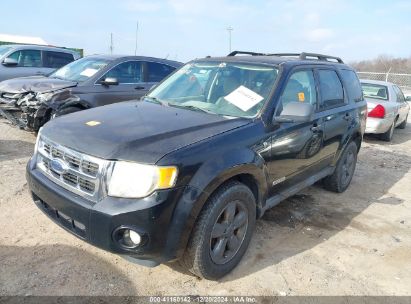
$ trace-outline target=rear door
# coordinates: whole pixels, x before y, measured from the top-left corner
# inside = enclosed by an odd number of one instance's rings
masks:
[[[149,89],[154,85],[160,82],[166,77],[174,71],[176,69],[173,67],[165,64],[154,62],[146,62],[145,69],[145,73],[146,77],[147,85]]]
[[[306,123],[281,123],[280,128],[274,132],[271,142],[271,158],[268,162],[269,179],[271,184],[271,195],[290,187],[325,168],[331,162],[327,159],[328,153],[324,149],[324,113],[316,111],[311,121]],[[316,83],[313,68],[305,68],[292,71],[286,83],[283,91],[279,100],[275,115],[279,115],[286,103],[293,102],[304,102],[312,104],[317,111],[318,108],[319,98],[317,81]]]
[[[393,88],[396,95],[396,102],[398,106],[398,113],[399,117],[397,121],[397,125],[403,122],[407,117],[409,110],[409,106],[405,99],[404,94],[403,94],[401,89],[398,86],[394,85]]]
[[[74,57],[72,54],[63,52],[51,51],[42,51],[43,73],[47,75],[51,73],[55,70],[62,67],[67,64],[73,61],[74,61]]]
[[[132,100],[141,98],[147,91],[147,85],[144,81],[143,76],[143,61],[127,61],[118,64],[112,68],[95,83],[94,94],[95,106],[101,106],[117,102]],[[119,85],[109,85],[109,86],[101,84],[101,81],[108,77],[117,79]]]
[[[329,158],[330,161],[335,160],[335,155],[343,146],[349,132],[349,128],[354,122],[357,110],[353,102],[350,103],[349,97],[343,85],[342,77],[335,69],[329,68],[316,69],[316,73],[320,90],[320,101],[319,110],[324,118],[324,145],[325,153]]]

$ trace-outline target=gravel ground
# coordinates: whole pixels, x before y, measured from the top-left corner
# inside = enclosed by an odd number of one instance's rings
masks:
[[[93,247],[76,238],[53,223],[35,207],[30,198],[25,177],[25,166],[33,150],[35,139],[34,135],[10,126],[4,119],[0,120],[0,295],[268,295],[411,295],[411,125],[404,130],[396,130],[393,143],[384,143],[371,137],[367,138],[360,153],[357,169],[351,185],[344,194],[329,193],[316,185],[285,201],[265,214],[264,218],[258,222],[250,247],[239,266],[230,274],[218,282],[198,279],[173,267],[162,265],[155,268],[147,268],[129,263],[121,258]]]

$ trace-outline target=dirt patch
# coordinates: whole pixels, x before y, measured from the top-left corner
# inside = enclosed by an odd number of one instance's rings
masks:
[[[411,185],[411,127],[396,131],[392,143],[381,142],[372,137],[367,137],[362,148],[353,182],[344,194],[336,194],[323,190],[319,184],[305,190],[268,211],[258,223],[249,249],[239,266],[230,274],[218,282],[200,280],[174,266],[164,265],[154,268],[147,268],[129,263],[121,258],[88,245],[57,226],[38,210],[32,202],[25,179],[25,166],[33,151],[35,140],[34,135],[10,126],[5,120],[0,119],[0,258],[0,295],[205,295],[411,295]]]

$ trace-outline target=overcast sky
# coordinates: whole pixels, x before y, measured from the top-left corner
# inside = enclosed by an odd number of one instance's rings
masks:
[[[15,0],[2,2],[2,16],[0,20],[0,33],[41,37],[51,44],[72,47],[84,48],[86,54],[109,53],[110,32],[114,36],[114,54],[134,54],[135,46],[136,22],[139,22],[137,54],[161,57],[183,61],[208,55],[224,55],[228,53],[228,36],[227,27],[232,25],[232,49],[264,52],[296,52],[305,51],[325,53],[342,57],[347,61],[373,58],[380,54],[406,57],[411,56],[411,1],[401,0],[338,0],[288,0],[256,0],[252,1],[232,0],[77,0],[40,0],[32,1]]]

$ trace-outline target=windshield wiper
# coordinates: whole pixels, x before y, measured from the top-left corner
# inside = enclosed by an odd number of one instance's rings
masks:
[[[196,111],[199,111],[204,112],[210,114],[217,114],[213,112],[203,108],[191,105],[187,105],[173,104],[169,104],[171,103],[167,104],[172,107],[180,108],[184,108]]]
[[[168,106],[169,104],[166,102],[159,99],[155,97],[148,96],[144,96],[144,100],[148,100],[147,101],[156,103],[164,106]]]

